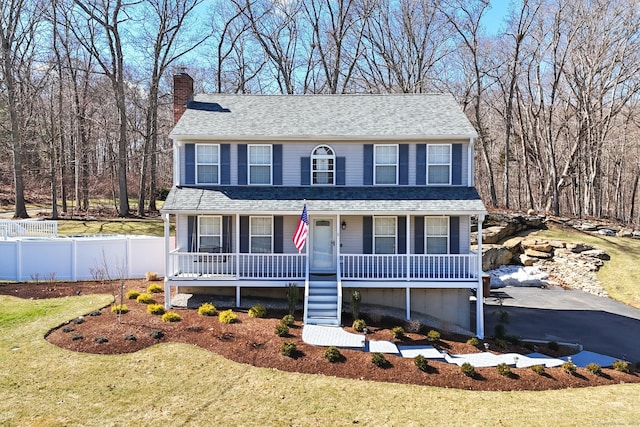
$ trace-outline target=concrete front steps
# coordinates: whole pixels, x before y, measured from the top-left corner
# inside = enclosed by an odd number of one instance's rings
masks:
[[[305,302],[307,310],[307,316],[305,324],[313,325],[340,326],[341,320],[338,315],[339,311],[337,281],[309,281],[309,294]]]

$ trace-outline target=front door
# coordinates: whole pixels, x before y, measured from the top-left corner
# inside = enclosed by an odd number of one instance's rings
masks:
[[[336,272],[336,266],[335,239],[334,218],[310,218],[312,223],[310,237],[311,242],[310,265],[310,270],[316,272]]]

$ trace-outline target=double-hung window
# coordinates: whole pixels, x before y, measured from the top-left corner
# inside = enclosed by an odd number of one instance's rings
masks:
[[[432,185],[449,185],[451,182],[451,144],[431,144],[427,146],[427,184]]]
[[[221,223],[223,219],[219,216],[198,216],[198,251],[201,252],[217,253],[222,252],[222,228]]]
[[[396,242],[397,236],[396,217],[374,217],[373,235],[374,243],[374,254],[396,254]]]
[[[252,216],[250,219],[250,253],[273,253],[273,218],[269,216]]]
[[[272,146],[263,144],[261,145],[248,145],[248,162],[249,184],[254,185],[270,185],[272,182]]]
[[[330,147],[322,145],[315,148],[311,157],[311,163],[312,181],[313,185],[334,185],[335,163],[335,155],[333,151]]]
[[[447,254],[449,251],[449,217],[425,217],[425,246],[427,254]]]
[[[398,145],[374,145],[374,183],[380,185],[395,185],[398,181]]]
[[[219,184],[219,154],[220,146],[217,144],[196,144],[196,184],[208,184],[215,185]]]

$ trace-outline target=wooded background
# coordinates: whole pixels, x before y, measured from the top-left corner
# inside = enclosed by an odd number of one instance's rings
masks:
[[[510,2],[504,29],[486,27],[489,0],[1,0],[0,23],[0,186],[13,189],[15,217],[26,217],[25,192],[49,192],[52,214],[87,211],[95,198],[109,198],[120,216],[141,215],[156,211],[157,196],[172,183],[170,130],[172,123],[171,78],[177,66],[185,66],[196,82],[196,92],[261,93],[349,93],[448,92],[454,95],[478,131],[476,146],[476,185],[488,207],[549,212],[557,215],[605,217],[639,225],[638,190],[640,155],[638,106],[640,86],[640,6],[636,0],[521,0]],[[135,211],[129,206],[129,198],[139,199]]]

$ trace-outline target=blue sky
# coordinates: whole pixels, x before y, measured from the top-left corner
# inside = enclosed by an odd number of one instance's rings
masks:
[[[485,13],[484,22],[485,27],[489,34],[495,34],[499,32],[503,29],[504,25],[504,19],[507,13],[509,5],[512,1],[510,0],[490,0],[490,6]]]

